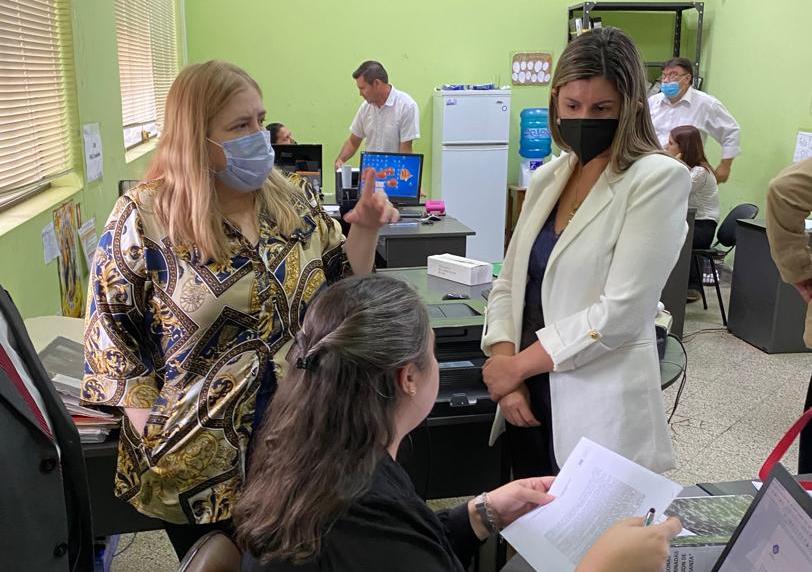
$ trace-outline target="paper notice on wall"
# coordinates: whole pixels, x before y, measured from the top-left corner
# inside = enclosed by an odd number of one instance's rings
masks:
[[[98,237],[95,226],[95,218],[92,218],[84,222],[79,229],[78,233],[84,256],[87,267],[90,270],[96,248],[98,244]]]
[[[50,221],[43,229],[41,233],[43,246],[44,258],[44,262],[47,264],[51,262],[59,256],[59,248],[55,232],[54,223]]]
[[[793,162],[798,162],[807,159],[812,158],[812,132],[799,131],[797,135],[795,149],[793,158]]]
[[[86,174],[86,182],[90,182],[102,178],[103,174],[103,167],[102,144],[100,133],[100,128],[98,123],[91,123],[83,125],[83,134]]]

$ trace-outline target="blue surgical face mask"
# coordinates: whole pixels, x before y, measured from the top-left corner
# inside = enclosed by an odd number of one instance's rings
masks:
[[[661,91],[666,97],[671,98],[675,97],[679,94],[680,90],[680,86],[679,82],[663,82],[661,85]]]
[[[252,192],[261,188],[273,169],[275,157],[274,150],[270,143],[270,133],[266,130],[262,130],[255,133],[220,143],[208,139],[222,148],[226,158],[226,167],[222,171],[218,171],[214,174],[222,183],[235,190],[243,192]]]

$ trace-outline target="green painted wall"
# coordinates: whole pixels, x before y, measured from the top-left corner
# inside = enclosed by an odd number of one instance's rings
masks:
[[[712,25],[709,30],[706,63],[706,90],[720,99],[737,119],[742,128],[742,154],[734,162],[730,180],[721,187],[722,213],[741,202],[753,202],[763,209],[769,180],[792,161],[796,135],[799,129],[812,130],[812,46],[809,40],[808,19],[809,0],[784,0],[768,3],[751,0],[715,0],[711,5]],[[714,160],[718,157],[718,146],[712,148]]]
[[[80,204],[83,220],[95,216],[97,230],[101,230],[117,197],[118,180],[139,178],[145,167],[150,155],[144,156],[128,164],[125,160],[121,127],[122,121],[115,29],[114,5],[111,0],[73,0],[72,12],[76,94],[78,106],[78,122],[75,136],[81,140],[81,124],[99,122],[101,131],[104,163],[104,177],[86,185],[71,199]],[[24,317],[61,313],[57,261],[44,265],[41,231],[52,219],[52,208],[48,208],[27,222],[0,236],[0,282],[11,294]],[[80,150],[76,158],[76,178],[83,178],[84,166]],[[84,263],[80,261],[79,269],[87,278]]]
[[[812,45],[805,19],[809,6],[808,0],[783,0],[771,3],[755,0],[706,0],[705,5],[702,58],[699,73],[705,78],[703,89],[721,100],[741,125],[742,154],[735,160],[729,181],[720,187],[723,214],[741,202],[753,202],[763,209],[768,181],[792,161],[797,130],[812,130],[812,76],[808,72],[812,63]],[[604,15],[605,23],[623,28],[635,38],[646,59],[659,60],[668,55],[673,35],[673,17],[653,15],[625,14]],[[683,55],[693,58],[697,17],[687,11],[683,29]],[[709,139],[707,150],[710,160],[716,165],[720,155],[719,145]],[[658,39],[667,36],[666,43]]]
[[[442,82],[485,82],[508,83],[510,54],[516,51],[544,50],[553,52],[554,62],[564,47],[567,0],[506,0],[498,5],[484,0],[417,1],[409,3],[313,0],[274,3],[263,0],[185,0],[185,20],[190,62],[222,57],[246,68],[262,85],[270,119],[287,123],[300,141],[323,142],[328,162],[335,156],[360,101],[350,74],[361,60],[377,57],[388,67],[394,84],[410,93],[420,104],[422,137],[415,150],[431,155],[431,93]],[[723,213],[736,203],[747,201],[763,206],[767,182],[791,160],[797,129],[812,129],[812,77],[808,73],[812,51],[803,17],[808,0],[786,0],[770,6],[756,0],[709,0],[706,4],[702,71],[706,90],[720,98],[741,123],[743,154],[735,161],[731,180],[722,187]],[[73,199],[81,204],[84,218],[94,216],[100,229],[116,197],[118,179],[137,178],[146,166],[149,155],[127,164],[121,144],[121,121],[113,7],[110,0],[73,0],[73,33],[79,123],[100,122],[104,149],[104,179],[85,186]],[[50,207],[31,220],[0,237],[0,282],[11,292],[25,316],[59,313],[59,294],[56,263],[43,264],[40,231],[52,218]],[[639,15],[604,16],[604,23],[622,26],[638,41],[645,58],[659,59],[667,55],[671,41],[671,17],[645,18]],[[518,169],[518,113],[525,107],[547,105],[547,88],[519,87],[513,89],[510,179],[515,180]],[[688,18],[683,31],[683,46],[692,52],[695,22]],[[711,160],[718,159],[718,146],[709,144]],[[430,160],[423,178],[426,185],[431,179]],[[77,157],[77,174],[83,174],[82,159]]]
[[[517,51],[551,51],[556,59],[564,46],[567,2],[560,0],[507,0],[497,3],[487,0],[454,0],[399,2],[300,0],[293,2],[270,2],[263,0],[187,0],[185,4],[189,62],[199,62],[214,58],[229,60],[246,69],[261,84],[269,120],[286,123],[300,142],[323,143],[325,163],[331,164],[348,133],[349,125],[361,101],[351,74],[364,59],[379,59],[387,68],[392,84],[410,94],[421,107],[421,136],[414,151],[431,155],[432,91],[441,83],[509,83],[511,54]],[[524,107],[547,106],[548,88],[520,87],[513,89],[512,107],[510,179],[515,181],[518,171],[518,114]],[[430,193],[431,164],[427,160],[423,177],[424,191]],[[350,163],[358,165],[358,155]]]
[[[389,69],[393,84],[409,92],[421,106],[421,138],[415,150],[430,155],[432,111],[430,106],[432,89],[442,82],[508,81],[509,54],[518,50],[549,50],[557,57],[563,47],[567,1],[505,1],[498,6],[482,0],[413,1],[406,10],[401,3],[315,0],[282,3],[247,0],[225,3],[215,0],[188,0],[185,9],[190,62],[222,57],[246,68],[262,85],[270,118],[287,123],[300,141],[324,143],[327,162],[334,158],[360,101],[349,73],[365,58],[379,58]],[[808,0],[788,0],[770,5],[754,0],[712,0],[706,1],[701,71],[705,78],[704,89],[721,99],[741,124],[743,154],[735,161],[732,177],[722,188],[723,213],[738,202],[751,201],[763,206],[766,184],[773,175],[790,162],[797,128],[812,128],[812,76],[803,72],[812,60],[812,44],[803,40],[807,36],[804,19],[792,16],[803,12]],[[636,39],[646,59],[662,60],[670,55],[673,36],[673,16],[653,14],[603,13],[604,24],[621,26]],[[517,178],[518,114],[525,106],[546,105],[548,89],[523,87],[513,89],[510,180]],[[682,29],[683,55],[694,56],[696,13],[687,12]],[[712,161],[719,159],[719,146],[710,141],[707,149]],[[423,183],[430,181],[431,165],[428,161]]]
[[[393,84],[413,95],[421,110],[421,137],[414,149],[427,155],[423,180],[424,190],[431,194],[431,99],[434,88],[442,83],[510,82],[510,55],[516,51],[551,51],[555,61],[564,46],[569,1],[506,0],[498,5],[484,0],[415,1],[409,4],[382,2],[311,0],[280,3],[261,0],[237,0],[227,4],[218,0],[188,0],[185,5],[188,55],[192,63],[214,58],[229,60],[245,68],[263,88],[269,120],[286,123],[300,142],[322,142],[325,162],[331,163],[348,133],[348,127],[361,101],[350,73],[365,59],[378,59],[387,67]],[[605,24],[623,27],[637,40],[646,59],[663,60],[669,56],[673,39],[673,16],[660,14],[602,13]],[[519,114],[523,108],[548,105],[549,89],[540,87],[513,87],[509,181],[518,179],[518,137]],[[683,25],[683,48],[692,52],[695,39],[696,17],[686,16]],[[357,155],[351,162],[357,166]]]

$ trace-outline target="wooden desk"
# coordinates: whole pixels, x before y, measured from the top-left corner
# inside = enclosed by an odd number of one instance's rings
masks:
[[[380,228],[377,252],[385,263],[387,268],[398,268],[427,265],[427,256],[448,253],[460,256],[466,256],[467,237],[475,235],[474,231],[454,218],[446,216],[432,224],[423,224],[415,219],[404,219],[397,223]]]
[[[432,221],[432,224],[422,224],[418,219],[406,218],[397,223],[383,226],[379,231],[375,263],[378,268],[397,268],[423,266],[427,265],[427,256],[447,253],[466,257],[467,247],[467,237],[475,235],[474,231],[453,217],[445,216],[439,221]],[[325,210],[340,223],[343,234],[348,235],[351,226],[341,218],[339,205],[325,205]]]

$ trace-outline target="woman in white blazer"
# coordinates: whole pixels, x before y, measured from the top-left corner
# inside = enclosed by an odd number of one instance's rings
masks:
[[[483,368],[483,378],[500,409],[491,438],[498,436],[507,418],[508,444],[513,461],[514,479],[536,474],[555,474],[581,437],[587,437],[655,471],[662,472],[675,466],[661,391],[654,322],[660,293],[677,259],[687,233],[686,214],[691,181],[687,167],[663,153],[654,132],[647,105],[645,76],[639,53],[630,38],[615,28],[602,28],[580,35],[565,48],[553,77],[550,101],[550,132],[557,145],[568,152],[535,171],[501,273],[490,294],[482,348],[490,357]]]

